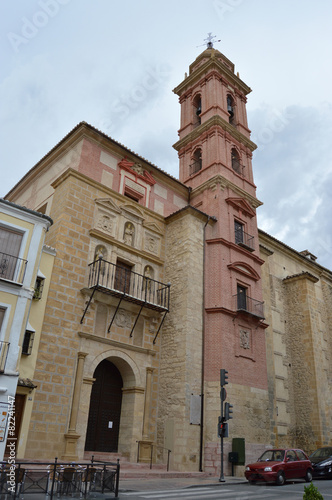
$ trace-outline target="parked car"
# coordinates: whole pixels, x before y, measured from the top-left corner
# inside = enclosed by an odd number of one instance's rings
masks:
[[[278,485],[283,485],[286,480],[303,478],[307,482],[312,482],[313,472],[311,462],[306,454],[302,450],[296,449],[270,449],[263,453],[256,463],[248,464],[245,468],[245,478],[251,483],[255,483],[260,481],[269,482],[274,482]]]
[[[312,465],[313,473],[313,477],[321,477],[332,478],[332,447],[323,447],[318,449],[309,456]]]

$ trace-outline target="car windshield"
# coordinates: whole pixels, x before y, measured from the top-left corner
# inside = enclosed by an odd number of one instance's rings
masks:
[[[311,458],[318,458],[316,457],[323,458],[327,458],[331,456],[332,456],[332,447],[328,447],[326,448],[322,448],[317,450],[311,454]]]
[[[258,460],[259,461],[283,461],[284,455],[284,450],[269,450],[265,452],[264,452]]]

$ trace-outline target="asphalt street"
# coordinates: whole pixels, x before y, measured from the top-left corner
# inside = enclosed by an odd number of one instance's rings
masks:
[[[237,484],[233,482],[227,483],[221,483],[217,482],[203,485],[182,487],[171,487],[170,483],[168,488],[161,489],[163,485],[159,484],[160,487],[153,490],[149,488],[139,491],[129,491],[123,490],[120,486],[119,499],[124,500],[224,500],[280,500],[302,500],[305,486],[309,484],[302,481],[289,482],[282,486],[270,485],[250,485],[249,483],[238,481]],[[324,500],[332,500],[332,480],[320,480],[313,482],[323,496]],[[144,487],[144,481],[139,487]]]

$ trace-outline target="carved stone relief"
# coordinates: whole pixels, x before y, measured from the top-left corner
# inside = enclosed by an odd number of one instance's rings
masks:
[[[136,163],[130,168],[134,171],[141,175],[145,174],[144,173],[144,170],[141,164],[140,163]]]
[[[154,254],[158,254],[159,248],[159,238],[149,233],[146,233],[145,235],[144,250]]]
[[[99,211],[97,219],[96,228],[108,234],[113,235],[114,231],[114,222],[113,218],[109,215]]]
[[[251,332],[247,330],[241,329],[240,332],[240,347],[244,349],[250,349],[251,347],[250,342],[251,344],[250,334]]]
[[[158,322],[157,318],[154,317],[150,319],[149,324],[149,331],[151,334],[155,334],[157,331],[158,326]]]
[[[115,317],[114,321],[117,326],[123,328],[131,328],[132,326],[132,322],[131,313],[123,309],[119,309]]]

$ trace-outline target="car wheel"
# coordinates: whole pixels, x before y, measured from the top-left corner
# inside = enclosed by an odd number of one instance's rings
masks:
[[[249,484],[251,485],[255,485],[256,483],[256,481],[254,480],[249,480]]]
[[[283,472],[281,471],[280,471],[277,476],[276,480],[276,484],[280,486],[284,484],[285,482],[285,477]]]
[[[312,471],[313,470],[309,469],[306,471],[305,480],[307,482],[311,482],[313,477]]]

